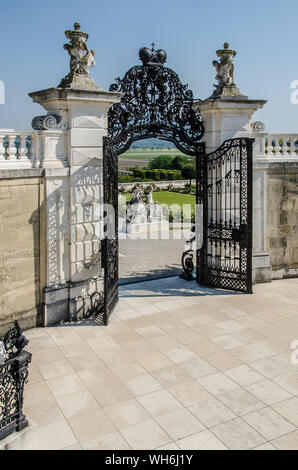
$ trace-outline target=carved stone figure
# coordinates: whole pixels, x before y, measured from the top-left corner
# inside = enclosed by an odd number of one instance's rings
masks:
[[[146,189],[148,189],[147,198],[147,203],[149,207],[153,205],[154,203],[153,197],[153,193],[156,187],[156,186],[152,184]]]
[[[144,193],[142,185],[136,184],[132,189],[132,193],[133,195],[131,200],[128,204],[127,211],[127,224],[142,224],[149,223],[147,224],[155,223],[161,221],[168,221],[169,214],[167,208],[160,205],[157,201],[155,204],[153,197],[153,193],[156,188],[156,184],[150,184],[146,189],[146,195],[147,203],[143,202],[143,197]]]
[[[133,195],[128,207],[127,212],[127,222],[130,223],[146,223],[147,221],[147,210],[142,198],[142,186],[138,184],[137,184],[132,188]]]
[[[89,49],[87,43],[89,35],[81,30],[81,25],[77,22],[74,26],[74,31],[68,30],[65,33],[66,38],[69,39],[70,43],[64,45],[64,49],[69,53],[70,59],[70,73],[64,78],[62,80],[59,86],[63,88],[68,87],[74,87],[78,88],[87,85],[88,87],[100,89],[98,88],[89,76],[89,70],[95,66],[95,51]]]
[[[215,99],[223,97],[243,96],[239,89],[236,87],[234,77],[234,67],[233,60],[237,53],[234,51],[229,49],[229,44],[225,42],[223,49],[217,51],[217,55],[221,61],[213,61],[213,65],[216,69],[217,74],[216,77],[218,84],[213,86],[216,88],[210,99]]]
[[[131,205],[137,204],[141,202],[143,202],[142,197],[142,186],[138,184],[137,184],[133,187],[132,192],[133,196],[132,197],[130,204]]]

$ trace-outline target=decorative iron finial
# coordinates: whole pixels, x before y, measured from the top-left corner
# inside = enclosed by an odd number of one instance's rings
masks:
[[[10,358],[13,358],[19,355],[22,351],[28,344],[29,342],[25,336],[24,336],[22,331],[17,321],[15,321],[14,326],[5,336],[3,341],[5,350]]]
[[[217,55],[221,61],[213,61],[213,65],[216,69],[217,74],[216,77],[218,84],[213,86],[216,88],[210,99],[217,99],[223,97],[239,97],[243,96],[239,89],[236,86],[234,78],[234,67],[233,60],[237,53],[236,51],[230,49],[230,46],[228,42],[225,42],[222,49],[217,50]]]
[[[167,59],[167,55],[166,51],[162,50],[163,49],[155,50],[155,44],[153,41],[152,45],[152,49],[150,50],[149,48],[145,47],[141,48],[139,52],[139,57],[143,64],[144,65],[163,65],[166,63]]]
[[[73,83],[75,75],[81,75],[87,77],[89,76],[89,69],[95,67],[95,51],[88,48],[87,43],[90,35],[80,30],[81,26],[79,22],[74,23],[74,31],[69,30],[65,31],[65,35],[70,43],[64,45],[64,49],[69,53],[70,59],[70,72],[60,83],[59,87],[69,87]]]

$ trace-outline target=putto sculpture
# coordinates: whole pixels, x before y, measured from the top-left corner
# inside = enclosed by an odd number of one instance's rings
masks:
[[[99,92],[103,91],[101,87],[97,86],[89,75],[89,70],[95,66],[95,51],[89,49],[87,43],[89,35],[81,30],[80,24],[77,21],[74,26],[74,30],[69,30],[65,31],[65,37],[69,40],[69,44],[65,44],[64,48],[68,53],[70,57],[70,71],[61,81],[58,88],[69,89],[73,89],[85,91],[94,91]],[[32,120],[32,126],[34,130],[54,130],[52,129],[68,130],[68,125],[67,112],[62,110],[55,112],[49,111],[47,115],[37,116]]]
[[[153,194],[156,189],[156,185],[152,183],[148,185],[143,185],[137,182],[130,191],[131,193],[131,199],[126,203],[126,196],[124,199],[125,209],[123,206],[124,212],[122,209],[122,215],[119,219],[119,227],[120,225],[122,234],[140,234],[149,231],[156,232],[156,231],[169,229],[169,212],[167,208],[157,202],[154,202]]]
[[[221,61],[214,60],[213,65],[216,69],[217,74],[216,77],[218,84],[214,85],[215,90],[210,99],[215,99],[227,97],[244,97],[241,92],[236,86],[234,76],[234,65],[233,60],[237,53],[233,50],[231,50],[229,44],[225,42],[224,49],[217,50],[217,55]]]
[[[64,48],[68,53],[70,57],[70,72],[62,80],[59,87],[66,88],[66,87],[77,88],[83,85],[93,88],[95,87],[99,89],[89,76],[89,70],[95,66],[95,56],[96,54],[94,50],[90,50],[87,44],[89,37],[89,35],[81,30],[81,26],[77,21],[74,25],[74,30],[69,30],[65,31],[65,37],[69,40],[69,44],[65,44]]]

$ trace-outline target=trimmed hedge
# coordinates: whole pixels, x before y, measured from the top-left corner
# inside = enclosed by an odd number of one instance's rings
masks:
[[[177,170],[173,170],[155,169],[154,170],[142,169],[137,168],[133,170],[134,174],[134,178],[140,178],[144,181],[148,180],[155,181],[170,181],[181,180],[182,176],[181,171]]]

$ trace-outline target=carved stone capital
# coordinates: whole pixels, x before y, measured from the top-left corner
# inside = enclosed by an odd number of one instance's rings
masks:
[[[63,115],[60,115],[52,113],[48,113],[47,115],[35,117],[32,121],[32,128],[35,130],[55,130],[53,129],[67,130],[68,126],[65,120]]]
[[[260,133],[265,131],[265,124],[263,122],[259,121],[255,121],[250,124],[251,127],[254,132],[258,132]]]

